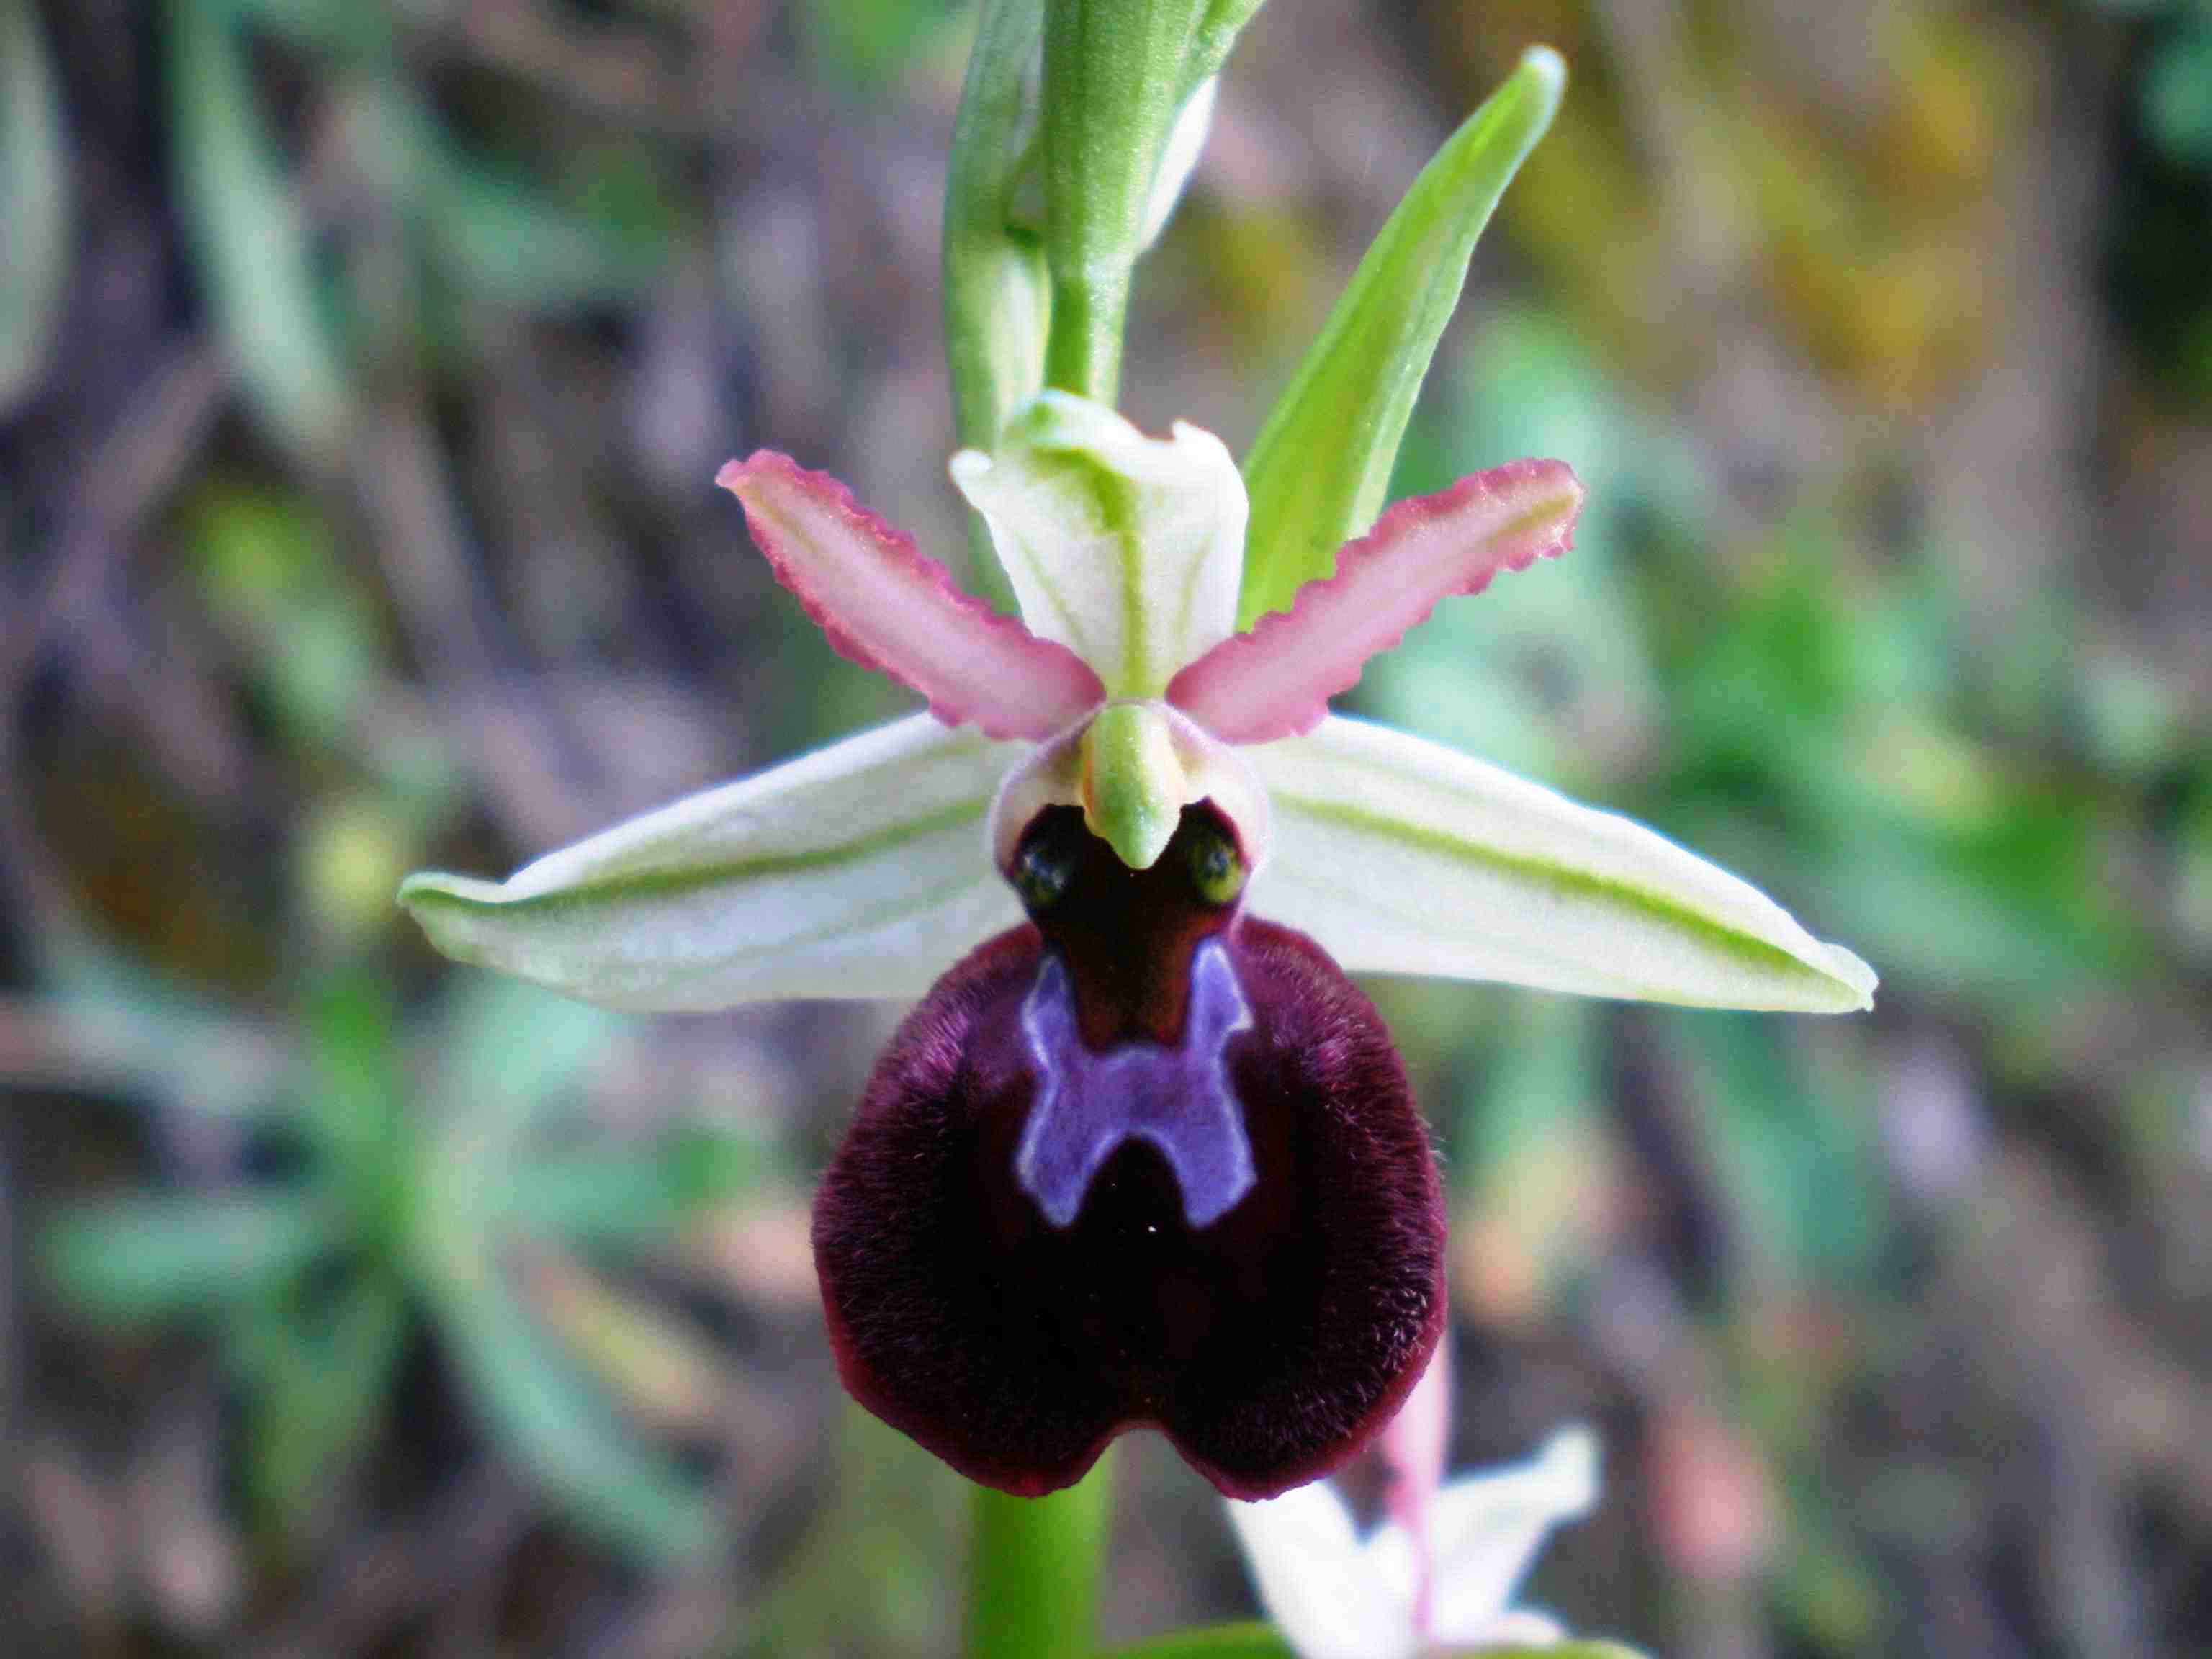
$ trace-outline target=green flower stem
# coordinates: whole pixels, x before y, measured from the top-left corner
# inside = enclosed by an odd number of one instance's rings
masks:
[[[975,1489],[968,1606],[968,1659],[1085,1659],[1095,1647],[1098,1583],[1111,1522],[1113,1453],[1109,1450],[1077,1486],[1042,1498],[1021,1499],[982,1486]]]
[[[1042,125],[1047,200],[1046,243],[1052,282],[1052,313],[1045,368],[1047,384],[1110,406],[1115,402],[1127,302],[1150,191],[1181,103],[1196,33],[1210,8],[1188,0],[1048,0],[1044,34]]]
[[[1116,399],[1131,272],[1127,267],[1067,276],[1054,272],[1051,291],[1051,320],[1045,367],[1045,385],[1055,389],[1073,392],[1111,408]]]

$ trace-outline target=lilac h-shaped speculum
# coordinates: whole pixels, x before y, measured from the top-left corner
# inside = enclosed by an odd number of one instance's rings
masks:
[[[1016,1180],[1056,1227],[1073,1224],[1094,1175],[1122,1144],[1133,1139],[1147,1141],[1163,1154],[1178,1181],[1187,1224],[1204,1228],[1237,1206],[1256,1179],[1242,1109],[1230,1079],[1225,1052],[1230,1038],[1252,1026],[1252,1016],[1220,941],[1207,939],[1194,951],[1188,1008],[1182,1042],[1170,1046],[1135,1040],[1096,1054],[1080,1038],[1066,965],[1056,953],[1048,953],[1022,1010],[1022,1025],[1039,1081],[1016,1156]]]

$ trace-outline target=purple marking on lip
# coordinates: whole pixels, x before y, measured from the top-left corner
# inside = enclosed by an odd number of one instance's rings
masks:
[[[1017,1182],[1055,1226],[1073,1224],[1093,1176],[1118,1147],[1131,1138],[1148,1141],[1164,1155],[1179,1183],[1186,1222],[1195,1230],[1210,1224],[1238,1204],[1256,1181],[1250,1144],[1224,1059],[1229,1038],[1250,1028],[1253,1018],[1223,944],[1208,938],[1194,952],[1189,1005],[1182,1041],[1174,1047],[1133,1040],[1100,1054],[1086,1048],[1079,1036],[1066,967],[1057,953],[1048,953],[1021,1012],[1022,1026],[1040,1082],[1014,1158]]]

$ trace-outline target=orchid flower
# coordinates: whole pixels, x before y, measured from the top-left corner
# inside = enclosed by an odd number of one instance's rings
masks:
[[[1587,1514],[1596,1497],[1596,1448],[1589,1431],[1577,1427],[1555,1432],[1531,1460],[1519,1466],[1459,1476],[1435,1491],[1424,1507],[1426,1547],[1396,1518],[1388,1519],[1363,1540],[1342,1498],[1328,1482],[1316,1482],[1266,1502],[1231,1504],[1231,1518],[1263,1606],[1299,1659],[1414,1659],[1434,1653],[1523,1652],[1559,1645],[1566,1633],[1549,1615],[1510,1605],[1512,1594],[1553,1527]],[[1416,1589],[1423,1572],[1431,1577],[1426,1607]]]
[[[1188,424],[1154,438],[1103,406],[1048,391],[1018,410],[994,453],[956,455],[951,477],[986,520],[1021,612],[996,616],[831,478],[765,451],[722,470],[774,571],[842,653],[920,693],[929,709],[632,820],[531,863],[504,882],[417,874],[401,896],[441,950],[603,1004],[635,1010],[708,1009],[765,998],[921,998],[879,1060],[816,1205],[816,1258],[841,1376],[858,1401],[978,1481],[1029,1494],[1071,1484],[1124,1427],[1156,1424],[1225,1494],[1263,1498],[1326,1472],[1396,1412],[1436,1346],[1443,1318],[1443,1211],[1429,1142],[1387,1030],[1346,971],[1431,974],[1711,1006],[1840,1010],[1867,1006],[1874,975],[1748,886],[1644,829],[1415,737],[1328,712],[1328,701],[1436,604],[1567,547],[1583,489],[1559,461],[1519,460],[1390,508],[1284,609],[1237,631],[1248,501],[1221,442]]]

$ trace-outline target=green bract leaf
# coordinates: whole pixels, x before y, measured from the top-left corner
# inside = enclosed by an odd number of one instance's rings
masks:
[[[1200,157],[1212,123],[1218,90],[1218,80],[1209,79],[1200,83],[1183,105],[1169,135],[1147,200],[1140,234],[1140,245],[1147,248],[1158,238],[1178,203]]]
[[[987,520],[1030,631],[1070,647],[1096,671],[1109,697],[1157,697],[1176,672],[1232,631],[1245,529],[1245,496],[1233,462],[1217,437],[1181,422],[1168,440],[1150,439],[1112,410],[1066,394],[1048,391],[1013,416],[994,454],[963,451],[951,464],[955,482]]]
[[[592,1002],[638,1010],[702,1009],[760,999],[915,997],[968,948],[1019,919],[1018,905],[985,857],[984,821],[1000,779],[1027,750],[917,715],[854,737],[757,775],[679,801],[537,860],[502,884],[434,873],[410,877],[399,895],[439,948],[459,959],[501,969]]]
[[[131,1321],[172,1317],[263,1291],[293,1278],[342,1239],[344,1218],[337,1206],[309,1193],[276,1192],[213,1197],[186,1195],[134,1196],[88,1203],[64,1211],[48,1222],[38,1243],[44,1268],[61,1295],[91,1316],[105,1320]]]
[[[1851,952],[1817,940],[1759,891],[1631,820],[1583,806],[1489,765],[1391,729],[1334,716],[1309,735],[1245,750],[1273,798],[1276,857],[1256,876],[1249,902],[1255,913],[1309,932],[1348,969],[1492,980],[1572,993],[1711,1006],[1843,1012],[1871,1006],[1875,975]]]
[[[33,390],[42,374],[62,311],[70,251],[69,171],[63,151],[61,105],[31,0],[0,0],[0,226],[5,226],[6,252],[0,258],[0,414]]]
[[[198,0],[171,0],[165,10],[169,21],[169,77],[179,196],[211,307],[233,345],[246,386],[278,439],[321,462],[335,459],[347,428],[349,397],[337,338],[319,304],[305,228],[261,121],[240,44],[218,9]]]
[[[963,86],[948,163],[943,237],[946,350],[952,382],[957,430],[962,446],[989,449],[1011,410],[1042,387],[1050,284],[1042,240],[1032,228],[1017,224],[1012,203],[1024,159],[1030,154],[1036,131],[1043,0],[986,0]]]
[[[1289,605],[1299,586],[1332,573],[1336,547],[1367,529],[1381,507],[1401,438],[1433,352],[1458,300],[1475,243],[1510,180],[1551,121],[1564,87],[1565,67],[1556,52],[1540,47],[1529,50],[1506,83],[1458,130],[1422,173],[1376,240],[1321,333],[1267,418],[1243,465],[1252,514],[1238,625]]]

